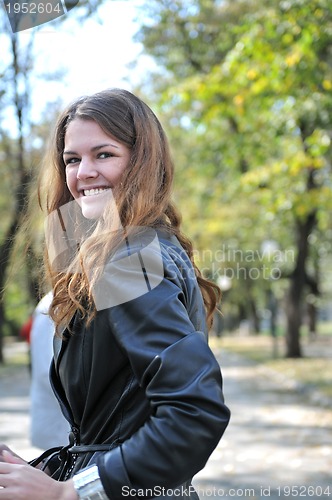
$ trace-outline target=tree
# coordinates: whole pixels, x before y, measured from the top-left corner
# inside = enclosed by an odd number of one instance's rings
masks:
[[[191,141],[195,144],[195,162],[186,164],[198,185],[194,192],[201,191],[202,206],[199,217],[214,219],[217,213],[228,214],[228,225],[233,226],[233,238],[239,238],[239,231],[243,232],[243,224],[236,206],[240,201],[246,204],[248,217],[251,222],[244,231],[253,249],[259,250],[263,240],[272,238],[294,252],[294,261],[282,263],[282,275],[290,280],[287,295],[287,357],[301,357],[300,331],[305,289],[313,284],[313,277],[309,274],[308,265],[310,259],[309,238],[315,231],[322,236],[326,227],[330,224],[331,202],[331,138],[332,76],[330,42],[332,8],[327,0],[263,1],[254,4],[248,1],[220,2],[209,0],[197,0],[189,4],[180,0],[171,4],[165,1],[151,3],[154,17],[141,29],[140,38],[147,51],[165,66],[165,84],[156,88],[162,93],[160,104],[167,116],[173,115],[172,126],[177,125],[192,135]],[[221,221],[215,233],[219,239],[225,235],[225,224]]]
[[[8,274],[8,269],[16,238],[27,210],[30,190],[30,183],[33,173],[31,161],[32,157],[35,153],[33,145],[28,141],[31,137],[33,126],[30,113],[31,103],[30,83],[33,72],[34,61],[33,57],[34,37],[38,28],[31,30],[22,37],[22,33],[12,33],[9,24],[3,5],[0,14],[1,31],[0,40],[2,48],[2,59],[0,65],[0,73],[2,77],[0,83],[0,102],[1,106],[0,125],[0,149],[2,162],[10,179],[8,184],[10,196],[8,200],[6,215],[1,225],[0,257],[0,363],[3,362],[3,343],[4,329],[7,322],[4,298],[6,290],[5,284]],[[30,301],[36,301],[38,294],[35,281],[35,271],[31,265],[35,260],[32,246],[29,250],[26,269],[28,273],[27,286],[33,296]],[[98,7],[104,0],[95,0],[91,2],[83,0],[75,11],[78,18],[82,21],[92,13],[96,14]],[[64,16],[53,22],[58,24],[66,20]]]

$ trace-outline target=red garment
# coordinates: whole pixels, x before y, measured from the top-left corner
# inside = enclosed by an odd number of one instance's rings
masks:
[[[20,338],[24,340],[29,343],[30,343],[30,336],[32,325],[33,319],[31,315],[30,317],[22,326],[19,333]]]

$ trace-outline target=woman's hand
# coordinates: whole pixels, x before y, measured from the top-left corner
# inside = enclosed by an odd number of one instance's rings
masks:
[[[7,446],[6,445],[1,443],[0,446],[0,462],[4,462],[5,461],[2,454],[3,451],[7,451],[8,452],[13,456],[18,458],[24,462],[27,463],[20,457],[15,453]]]
[[[24,460],[13,454],[8,449],[2,451],[2,459],[0,463],[0,500],[77,500],[78,497],[72,481],[60,482],[56,481],[48,476],[42,471],[27,464]]]

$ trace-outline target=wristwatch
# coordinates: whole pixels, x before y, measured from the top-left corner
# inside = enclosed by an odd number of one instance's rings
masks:
[[[84,469],[73,476],[74,486],[80,500],[109,500],[106,494],[100,479],[98,468],[96,465],[93,465]]]

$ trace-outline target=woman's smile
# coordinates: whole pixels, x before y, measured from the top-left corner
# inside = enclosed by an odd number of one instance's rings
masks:
[[[111,188],[92,188],[90,189],[86,189],[81,192],[83,192],[83,196],[87,196],[86,197],[98,195],[104,193],[110,189]]]

